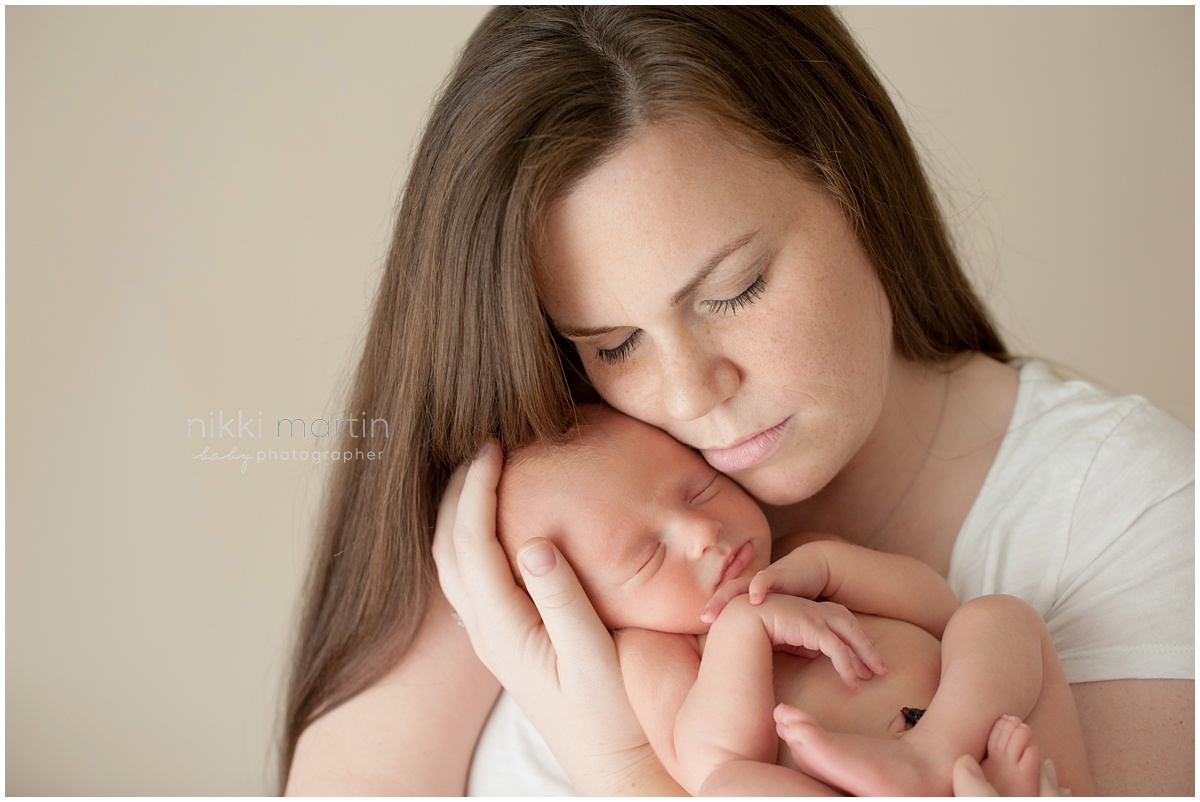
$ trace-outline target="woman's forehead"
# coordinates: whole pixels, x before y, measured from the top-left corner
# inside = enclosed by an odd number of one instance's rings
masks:
[[[733,202],[746,207],[748,198],[730,196],[731,191],[740,196],[753,191],[765,178],[795,175],[778,160],[765,158],[720,129],[689,121],[670,121],[645,128],[580,180],[571,191],[548,206],[543,215],[535,255],[536,275],[539,282],[553,283],[571,264],[587,264],[602,249],[655,251],[663,248],[681,251],[706,249],[710,243],[696,243],[689,223],[699,218],[710,220],[734,213]]]

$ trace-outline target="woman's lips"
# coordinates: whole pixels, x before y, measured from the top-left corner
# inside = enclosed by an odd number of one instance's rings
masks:
[[[713,467],[722,472],[727,473],[748,468],[764,460],[773,454],[781,441],[791,419],[790,417],[781,423],[728,448],[710,449],[701,450],[704,459]]]

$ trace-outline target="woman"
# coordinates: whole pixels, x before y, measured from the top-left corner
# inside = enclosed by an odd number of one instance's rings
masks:
[[[693,446],[762,501],[777,535],[803,528],[827,531],[871,547],[917,557],[949,577],[961,600],[990,591],[1023,596],[1045,615],[1071,679],[1098,793],[1190,793],[1192,778],[1192,632],[1175,607],[1191,613],[1191,434],[1141,403],[1058,382],[1039,363],[1015,366],[962,274],[908,136],[885,92],[837,17],[826,9],[671,8],[495,9],[471,39],[433,112],[412,167],[351,406],[392,421],[385,462],[341,465],[332,488],[294,665],[283,768],[290,792],[463,793],[470,763],[507,767],[529,763],[534,747],[502,752],[530,727],[510,703],[517,700],[579,793],[674,792],[628,708],[609,639],[560,554],[538,542],[521,554],[526,583],[538,609],[516,588],[492,534],[499,451],[556,434],[591,384],[606,401]]]

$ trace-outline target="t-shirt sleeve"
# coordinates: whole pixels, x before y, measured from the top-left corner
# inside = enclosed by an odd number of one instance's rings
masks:
[[[1194,549],[1195,543],[1194,434],[1149,404],[1136,407],[1100,446],[1080,488],[1064,558],[1057,572],[1055,601],[1044,614],[1069,682],[1080,682],[1128,678],[1194,678]]]

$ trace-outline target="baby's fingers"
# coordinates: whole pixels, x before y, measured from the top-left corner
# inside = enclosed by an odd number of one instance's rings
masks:
[[[781,562],[772,565],[758,572],[751,581],[749,591],[751,604],[761,604],[768,593],[777,593],[801,598],[814,599],[821,595],[825,588],[825,575],[820,564],[809,561],[799,562],[795,560],[791,563]]]
[[[859,674],[860,678],[867,679],[873,674],[885,674],[888,670],[872,639],[855,616],[839,604],[826,603],[822,605],[832,610],[826,619],[826,624],[860,661],[869,672],[865,675]]]
[[[749,580],[743,577],[739,577],[726,583],[717,589],[701,613],[701,622],[710,623],[715,621],[724,607],[735,598],[745,593],[749,585]]]
[[[851,688],[859,688],[860,680],[871,678],[871,673],[844,642],[831,631],[827,631],[822,637],[819,644],[821,652],[830,659],[835,669],[846,685]]]

